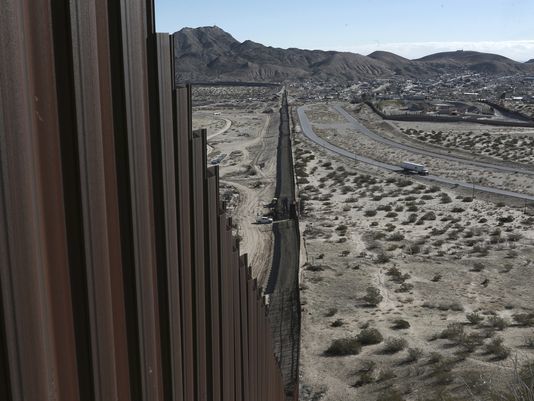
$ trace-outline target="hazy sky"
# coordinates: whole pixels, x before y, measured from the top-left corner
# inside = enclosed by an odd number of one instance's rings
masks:
[[[534,0],[342,0],[332,1],[276,0],[264,1],[242,0],[196,0],[190,1],[156,0],[158,32],[173,32],[185,27],[192,27],[218,25],[241,41],[249,39],[266,45],[285,48],[292,47],[315,49],[350,51],[367,54],[375,50],[388,50],[409,58],[414,58],[440,51],[463,49],[498,53],[523,62],[534,57]]]

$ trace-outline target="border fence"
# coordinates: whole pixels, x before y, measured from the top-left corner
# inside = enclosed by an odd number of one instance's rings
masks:
[[[5,0],[0,13],[0,398],[4,401],[115,401],[179,401],[183,400],[284,401],[284,387],[261,290],[251,276],[246,256],[241,256],[219,195],[217,167],[206,168],[206,130],[192,131],[190,86],[174,88],[172,44],[169,35],[155,33],[154,8],[152,0]]]

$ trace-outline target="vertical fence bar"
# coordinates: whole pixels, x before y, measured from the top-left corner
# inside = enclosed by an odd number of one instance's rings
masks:
[[[3,299],[2,303],[10,378],[10,395],[14,400],[31,399],[45,399],[50,396],[60,399],[79,399],[74,332],[69,285],[69,277],[60,163],[57,102],[54,75],[52,17],[48,1],[5,1],[0,14],[0,149],[0,249],[0,281]]]
[[[162,356],[164,392],[165,400],[183,400],[182,336],[178,241],[175,152],[173,106],[172,50],[169,35],[165,34],[154,34],[149,37],[149,54],[153,54],[155,65],[151,67],[149,76],[151,84],[150,103],[153,118],[151,119],[152,177],[156,234],[156,250],[158,269],[158,294],[160,321],[160,345]]]
[[[241,306],[239,293],[240,289],[239,276],[239,247],[238,240],[234,238],[233,240],[232,265],[231,272],[233,288],[233,304],[234,326],[234,350],[235,372],[235,399],[239,401],[243,399],[243,382],[242,359],[241,330]]]
[[[142,399],[146,401],[161,400],[163,396],[161,356],[159,345],[159,329],[157,287],[157,278],[154,243],[154,221],[151,192],[150,131],[147,74],[147,36],[146,3],[142,0],[120,0],[118,5],[119,9],[118,21],[110,21],[110,24],[118,23],[122,37],[122,52],[120,61],[124,80],[123,95],[124,102],[127,154],[129,165],[131,224],[131,247],[134,265],[137,308],[138,338],[141,390]]]
[[[192,192],[191,197],[192,211],[193,263],[194,268],[195,314],[195,337],[197,388],[197,400],[204,401],[208,398],[207,371],[206,310],[206,259],[205,240],[206,236],[205,229],[205,192],[206,181],[205,177],[206,167],[205,155],[206,149],[206,134],[204,130],[198,130],[193,133],[192,144],[191,167],[191,186]]]
[[[207,329],[209,334],[210,350],[209,361],[211,366],[210,377],[212,390],[211,399],[216,400],[221,400],[221,347],[220,343],[221,339],[221,333],[220,326],[221,322],[220,309],[220,263],[219,250],[221,243],[219,213],[219,197],[218,166],[208,168],[208,206],[207,210],[208,216],[208,232],[209,238],[208,242],[209,254],[209,268],[210,272],[209,276],[210,298],[210,316]]]
[[[191,238],[191,217],[190,186],[189,182],[190,168],[189,138],[191,134],[191,87],[180,87],[174,91],[175,121],[175,153],[177,202],[179,234],[179,261],[182,315],[182,343],[184,392],[184,400],[190,400],[195,398],[195,380],[193,316],[194,311],[192,265],[191,256],[192,243]]]
[[[110,56],[112,41],[109,29],[108,5],[106,0],[96,0],[96,29],[98,48],[98,60],[101,121],[105,183],[108,247],[108,253],[110,270],[111,302],[114,347],[115,355],[115,372],[117,392],[117,399],[126,401],[130,400],[130,379],[129,370],[128,343],[125,302],[123,283],[123,262],[121,256],[121,245],[119,207],[114,139],[115,122],[113,112],[111,60]]]
[[[250,400],[250,375],[249,352],[249,348],[248,344],[249,340],[248,323],[248,310],[250,306],[248,303],[247,275],[248,261],[247,255],[243,255],[240,259],[239,268],[239,300],[241,307],[241,344],[242,360],[243,400]]]
[[[94,397],[98,400],[106,400],[118,398],[114,341],[112,304],[111,272],[107,228],[107,212],[103,146],[103,130],[100,85],[95,85],[100,79],[98,43],[97,36],[96,4],[94,0],[81,3],[72,3],[70,10],[70,17],[72,52],[73,83],[75,106],[75,131],[78,136],[79,163],[81,200],[87,281],[87,290],[91,332],[94,390]]]

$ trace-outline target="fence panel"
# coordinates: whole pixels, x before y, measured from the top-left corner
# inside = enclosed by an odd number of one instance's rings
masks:
[[[154,8],[151,0],[88,0],[84,2],[40,0],[6,0],[0,15],[0,357],[0,399],[8,401],[38,400],[69,401],[88,400],[149,401],[217,400],[234,401],[282,401],[284,394],[279,365],[274,355],[266,307],[245,255],[239,256],[239,243],[232,235],[232,223],[219,199],[218,167],[206,167],[206,130],[192,131],[191,86],[174,88],[172,43],[168,35],[154,33]]]

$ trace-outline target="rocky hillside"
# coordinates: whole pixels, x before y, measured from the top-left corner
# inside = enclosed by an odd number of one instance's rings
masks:
[[[465,51],[439,53],[416,60],[410,60],[388,52],[378,51],[366,56],[352,53],[329,51],[273,48],[248,40],[241,43],[219,27],[185,28],[174,34],[176,70],[176,82],[229,81],[273,82],[312,80],[329,80],[343,82],[379,77],[398,75],[409,77],[417,77],[437,75],[446,72],[460,72],[466,70],[483,73],[499,74],[534,73],[534,64],[519,63],[498,55]]]

